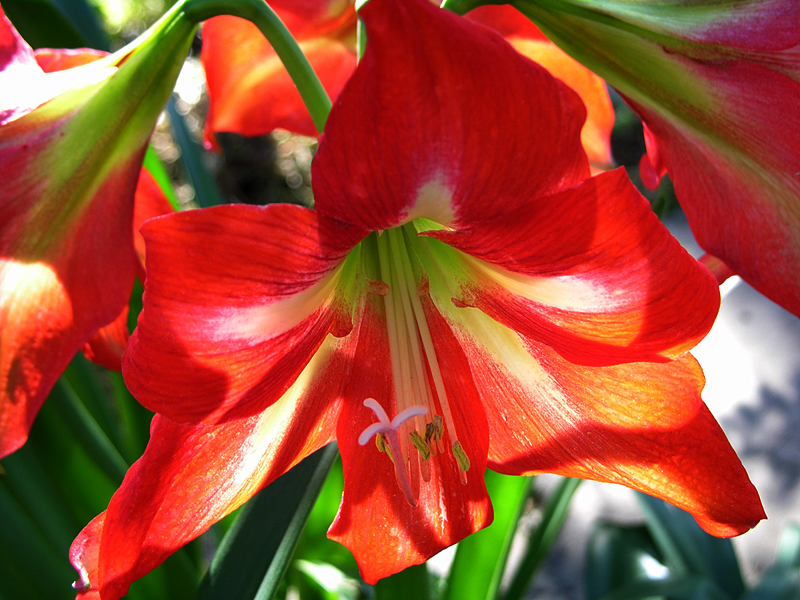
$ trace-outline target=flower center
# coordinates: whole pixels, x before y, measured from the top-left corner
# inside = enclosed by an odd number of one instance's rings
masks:
[[[420,297],[420,282],[425,279],[415,253],[416,234],[411,223],[402,227],[387,230],[376,237],[380,279],[385,285],[386,292],[383,296],[393,377],[396,416],[390,423],[385,411],[375,399],[367,399],[364,404],[376,412],[379,422],[368,427],[360,436],[359,443],[364,444],[374,435],[379,435],[376,441],[380,450],[388,446],[397,476],[398,483],[412,507],[416,505],[412,489],[418,488],[420,476],[426,482],[430,480],[430,458],[445,451],[442,444],[446,431],[458,468],[461,481],[465,484],[469,461],[457,436],[439,363]],[[422,419],[425,414],[433,416],[429,422]]]

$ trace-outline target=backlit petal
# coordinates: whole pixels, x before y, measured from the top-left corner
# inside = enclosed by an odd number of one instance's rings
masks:
[[[633,187],[622,169],[596,176],[562,192],[538,200],[495,219],[457,232],[435,231],[427,233],[480,260],[464,259],[470,272],[456,297],[459,302],[477,307],[528,338],[549,344],[571,362],[596,365],[645,360],[661,361],[679,356],[697,344],[711,328],[719,308],[719,290],[712,275],[685,251],[653,214],[649,204]]]
[[[611,367],[583,367],[571,364],[545,345],[522,340],[516,334],[471,308],[447,314],[467,353],[478,389],[482,391],[490,432],[489,467],[507,474],[553,473],[620,484],[655,495],[692,513],[706,532],[727,537],[744,533],[765,516],[757,493],[729,442],[699,396],[704,383],[702,372],[690,354],[668,364],[634,363]]]
[[[106,58],[85,51],[32,53],[0,10],[0,327],[0,458],[19,447],[25,440],[32,421],[49,390],[72,356],[98,329],[118,317],[129,298],[136,266],[132,237],[133,198],[147,140],[173,85],[196,27],[177,12],[169,13],[151,30],[129,46]]]
[[[132,207],[130,203],[93,203],[85,212],[82,218],[60,234],[59,244],[37,256],[31,246],[22,251],[19,246],[31,241],[31,236],[22,235],[32,214],[30,203],[20,202],[14,190],[14,182],[26,185],[12,163],[8,168],[18,176],[13,178],[2,175],[6,167],[0,168],[0,179],[7,182],[0,194],[0,221],[6,225],[0,235],[0,457],[7,455],[23,444],[34,417],[55,381],[76,352],[96,330],[115,319],[129,299],[135,270],[131,227]],[[138,173],[138,165],[133,169],[125,165],[116,175],[108,177],[98,192],[98,197],[132,197]],[[31,184],[27,192],[35,195],[37,186]],[[5,153],[0,146],[0,158]]]
[[[800,118],[796,109],[800,92],[800,27],[800,4],[791,0],[742,0],[727,3],[597,0],[569,0],[570,10],[563,12],[525,0],[518,4],[554,41],[616,88],[649,127],[648,160],[643,162],[645,180],[652,186],[666,168],[697,240],[706,251],[720,258],[760,292],[800,316],[800,142]]]
[[[471,11],[465,16],[470,20],[489,26],[501,33],[510,44],[519,52],[545,68],[554,76],[562,81],[579,94],[587,110],[586,121],[581,131],[581,140],[590,162],[595,169],[610,169],[614,163],[611,153],[610,138],[614,122],[614,112],[605,82],[547,39],[532,22],[511,6],[487,5]]]
[[[123,596],[131,583],[156,567],[172,553],[199,535],[214,523],[237,508],[263,487],[311,453],[333,440],[340,400],[341,374],[351,357],[345,342],[330,337],[286,395],[256,416],[210,427],[180,425],[156,415],[151,428],[151,438],[145,453],[129,470],[122,485],[111,500],[100,528],[95,521],[72,543],[71,558],[79,573],[84,571],[94,593],[99,589],[102,600],[115,600]]]

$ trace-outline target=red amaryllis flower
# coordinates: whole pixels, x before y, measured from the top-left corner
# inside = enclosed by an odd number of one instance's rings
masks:
[[[486,467],[514,475],[549,472],[619,483],[662,497],[692,512],[707,531],[726,536],[742,533],[764,517],[758,496],[721,430],[701,400],[702,372],[687,350],[707,333],[719,307],[717,283],[664,229],[620,169],[592,178],[578,137],[585,112],[576,94],[513,50],[502,38],[421,0],[372,0],[361,10],[370,40],[365,55],[331,112],[312,169],[316,211],[292,205],[226,206],[159,217],[143,225],[148,264],[144,310],[124,356],[123,373],[134,396],[156,412],[149,445],[108,505],[74,542],[71,555],[88,598],[119,599],[133,582],[310,453],[336,438],[344,460],[345,488],[339,513],[328,534],[352,550],[368,583],[420,562],[491,522],[492,512],[482,477]]]
[[[217,148],[215,132],[232,132],[249,136],[266,134],[278,127],[306,135],[316,135],[316,130],[291,79],[268,42],[253,24],[235,17],[222,16],[204,23],[202,58],[207,77],[210,103],[205,138],[208,145]],[[610,136],[614,120],[613,109],[603,80],[571,58],[546,38],[529,20],[510,7],[488,6],[470,12],[469,19],[496,29],[521,53],[539,63],[577,92],[587,107],[587,118],[581,136],[591,164],[598,169],[609,169],[613,164],[610,148]],[[308,0],[301,2],[269,2],[299,42],[329,95],[335,99],[356,66],[356,17],[352,0]]]
[[[0,459],[25,443],[31,423],[53,384],[72,357],[97,330],[115,319],[127,303],[137,268],[132,236],[133,202],[147,140],[171,89],[192,39],[194,25],[173,13],[137,42],[115,54],[100,58],[95,51],[32,51],[0,10],[0,212]]]
[[[257,27],[248,21],[233,16],[219,16],[205,22],[202,29],[203,43],[201,57],[205,69],[209,93],[209,106],[205,134],[206,145],[218,149],[215,132],[234,132],[249,136],[265,134],[278,127],[306,135],[318,135],[295,86],[277,55]],[[336,98],[356,66],[356,15],[352,0],[277,0],[269,3],[284,22],[297,41],[330,96]]]
[[[546,3],[517,0],[513,4],[536,22],[552,39],[616,88],[646,124],[647,155],[642,162],[643,181],[654,187],[663,173],[670,173],[679,200],[700,245],[768,297],[800,317],[800,117],[797,110],[800,105],[800,4],[794,0],[735,0],[719,3],[702,1],[664,2],[657,0],[561,0]]]

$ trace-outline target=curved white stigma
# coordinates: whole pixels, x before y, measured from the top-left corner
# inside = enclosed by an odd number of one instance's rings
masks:
[[[413,495],[410,483],[402,457],[398,432],[401,425],[407,420],[414,417],[428,414],[428,408],[424,406],[414,405],[403,410],[390,421],[383,407],[374,398],[368,398],[362,403],[374,412],[379,421],[367,427],[360,435],[358,439],[359,444],[363,446],[376,434],[383,434],[386,438],[392,453],[397,479],[410,505],[416,507],[416,501]]]

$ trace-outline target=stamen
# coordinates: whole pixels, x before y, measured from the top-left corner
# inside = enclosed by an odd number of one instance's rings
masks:
[[[379,433],[375,435],[376,446],[380,452],[387,453],[390,459],[394,462],[394,460],[391,454],[391,450],[388,446],[384,433]]]
[[[417,505],[413,495],[410,482],[404,464],[399,458],[403,456],[400,449],[400,442],[398,434],[398,430],[405,421],[411,418],[428,414],[428,407],[416,405],[409,407],[397,414],[391,422],[382,406],[374,398],[368,398],[362,403],[374,412],[379,421],[367,427],[361,434],[358,439],[359,444],[363,446],[376,434],[383,434],[393,457],[399,457],[394,462],[396,475],[401,488],[405,495],[407,500],[412,507]]]
[[[462,484],[466,484],[467,482],[466,471],[468,471],[470,467],[470,462],[460,442],[455,442],[452,449],[460,470],[460,476]]]
[[[410,433],[410,438],[412,442],[417,449],[420,453],[422,459],[425,461],[429,460],[431,456],[431,452],[428,446],[416,430]]]
[[[438,415],[434,415],[432,422],[427,424],[425,430],[425,440],[431,448],[431,450],[437,450],[440,455],[444,450],[441,441],[443,437],[444,430],[442,417]]]

